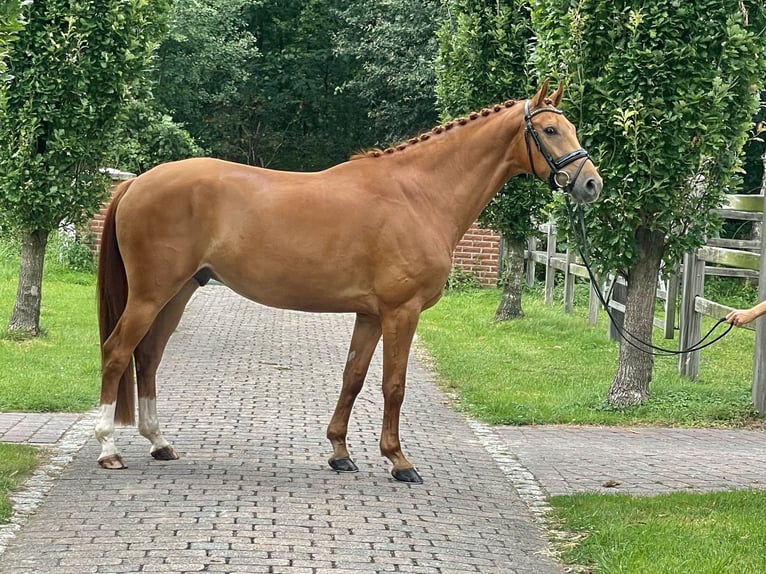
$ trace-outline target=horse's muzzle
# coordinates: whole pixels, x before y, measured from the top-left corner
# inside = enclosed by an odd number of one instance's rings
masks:
[[[603,188],[603,181],[599,174],[594,169],[594,173],[581,173],[571,186],[570,190],[570,194],[574,202],[580,204],[589,203],[597,200]]]

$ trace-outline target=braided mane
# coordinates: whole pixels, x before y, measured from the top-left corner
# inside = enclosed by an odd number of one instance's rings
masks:
[[[499,112],[504,109],[512,107],[518,102],[515,100],[508,100],[501,104],[497,104],[492,107],[473,112],[466,116],[458,118],[435,127],[428,131],[395,145],[383,149],[375,148],[354,154],[348,159],[353,160],[368,158],[376,158],[393,154],[398,151],[402,151],[409,147],[428,140],[433,136],[439,135],[456,127],[465,125],[471,121]]]

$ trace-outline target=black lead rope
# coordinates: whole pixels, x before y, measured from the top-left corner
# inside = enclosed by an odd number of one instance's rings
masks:
[[[578,218],[580,230],[581,245],[578,245],[578,252],[588,273],[593,288],[598,298],[616,331],[624,341],[641,352],[655,356],[673,356],[695,352],[714,344],[730,332],[734,325],[728,323],[728,328],[710,341],[705,342],[725,319],[719,319],[706,335],[689,348],[676,350],[664,348],[642,340],[620,326],[612,314],[608,300],[604,296],[590,265],[587,255],[587,237],[582,206],[578,206]],[[571,227],[573,233],[577,234],[573,209],[568,196],[564,195]]]

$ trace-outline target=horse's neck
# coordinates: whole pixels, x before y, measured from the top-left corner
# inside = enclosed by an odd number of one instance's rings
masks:
[[[522,110],[518,106],[493,113],[487,117],[480,117],[437,136],[435,140],[412,150],[409,168],[418,173],[415,193],[427,194],[430,203],[440,219],[449,227],[455,245],[493,197],[511,177],[527,171],[528,162],[524,148]],[[401,154],[404,161],[407,154]]]

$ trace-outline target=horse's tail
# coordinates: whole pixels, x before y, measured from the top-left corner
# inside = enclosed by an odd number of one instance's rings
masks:
[[[128,180],[118,185],[104,219],[101,238],[97,279],[97,290],[99,325],[103,367],[103,352],[104,344],[113,331],[125,308],[128,294],[127,278],[123,261],[117,241],[115,215],[117,207],[133,180]],[[134,363],[133,358],[119,380],[116,403],[115,422],[126,425],[133,425],[135,421],[135,384]]]

